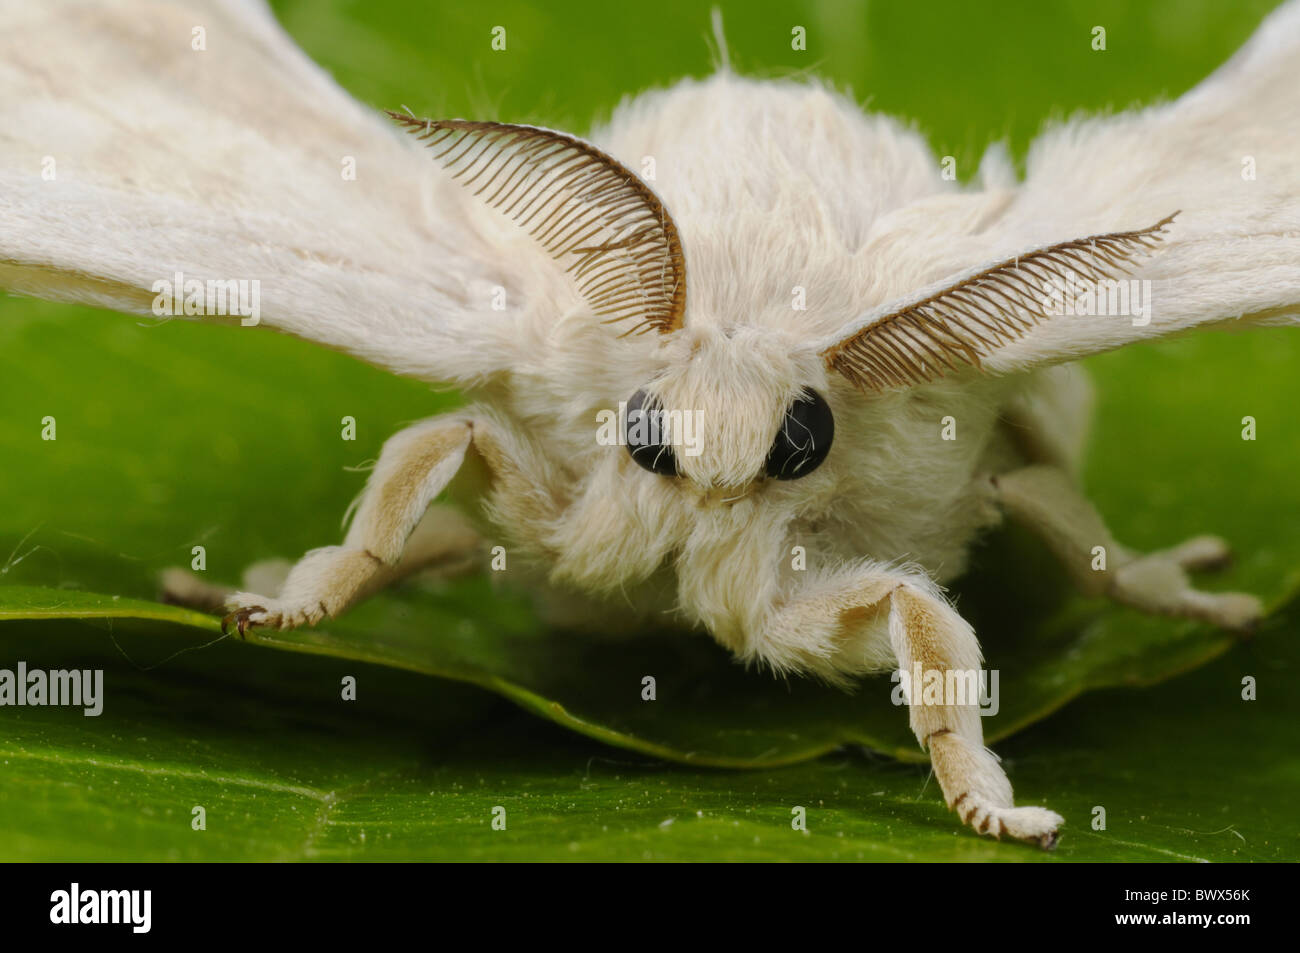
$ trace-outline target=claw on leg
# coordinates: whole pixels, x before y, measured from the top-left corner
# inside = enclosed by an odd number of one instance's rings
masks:
[[[246,633],[248,629],[256,625],[262,624],[262,620],[252,618],[256,615],[266,616],[266,610],[259,606],[249,606],[236,609],[223,617],[221,624],[221,630],[225,635],[232,625],[235,629],[240,639],[246,638]]]
[[[942,730],[930,735],[929,743],[932,765],[948,805],[971,829],[999,840],[1005,837],[1033,844],[1045,850],[1055,849],[1063,817],[1043,807],[1014,805],[1010,785],[997,760],[987,749],[952,731]]]

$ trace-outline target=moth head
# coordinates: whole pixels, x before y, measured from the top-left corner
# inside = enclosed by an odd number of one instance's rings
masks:
[[[788,337],[745,327],[725,329],[703,327],[682,332],[680,359],[671,363],[656,379],[641,386],[627,398],[622,419],[624,442],[630,459],[641,468],[677,484],[701,502],[733,502],[747,496],[770,481],[799,481],[818,470],[829,454],[834,436],[834,416],[826,397],[826,373],[815,353],[794,346]]]
[[[619,426],[634,464],[709,499],[743,496],[764,480],[799,480],[818,468],[828,453],[835,425],[824,396],[826,371],[805,347],[799,360],[794,342],[742,328],[724,330],[713,324],[686,331],[686,265],[682,244],[671,215],[650,187],[631,171],[593,145],[566,134],[536,127],[458,120],[421,120],[403,113],[388,114],[431,148],[434,159],[476,196],[529,232],[571,277],[595,315],[624,335],[650,334],[671,339],[669,366],[653,381],[640,383],[623,402]]]

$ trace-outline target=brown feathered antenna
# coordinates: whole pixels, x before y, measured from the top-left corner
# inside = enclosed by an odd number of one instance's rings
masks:
[[[655,194],[634,174],[596,147],[566,134],[531,126],[459,120],[427,120],[391,111],[387,114],[432,148],[435,159],[489,206],[504,213],[538,240],[545,250],[572,274],[580,291],[596,313],[607,317],[607,323],[634,320],[626,333],[639,333],[652,329],[666,334],[682,326],[686,292],[684,256],[675,224]]]
[[[878,391],[930,381],[962,365],[979,367],[982,357],[1021,337],[1045,317],[1044,283],[1066,282],[1068,272],[1093,283],[1128,272],[1126,265],[1133,256],[1156,247],[1177,211],[1151,227],[1133,231],[1109,233],[1060,243],[1003,262],[877,319],[821,354],[829,366],[843,374],[862,391]]]

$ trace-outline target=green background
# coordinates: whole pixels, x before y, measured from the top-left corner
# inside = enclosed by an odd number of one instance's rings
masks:
[[[5,297],[0,302],[0,579],[0,666],[105,668],[107,710],[96,720],[66,709],[0,709],[0,857],[12,859],[451,859],[1295,860],[1300,854],[1291,796],[1299,779],[1294,592],[1300,582],[1297,337],[1289,330],[1207,335],[1131,349],[1089,361],[1102,396],[1086,484],[1121,540],[1144,549],[1215,531],[1238,547],[1236,565],[1205,585],[1259,592],[1272,614],[1250,641],[1073,598],[1033,542],[1007,533],[988,542],[958,597],[1003,678],[1003,712],[986,724],[1023,803],[1048,804],[1068,819],[1056,854],[979,839],[949,815],[880,679],[847,696],[738,669],[711,645],[671,637],[610,646],[540,629],[520,597],[479,584],[389,592],[327,628],[248,644],[218,641],[213,620],[151,603],[157,569],[189,563],[191,546],[205,545],[212,579],[234,581],[247,563],[337,541],[341,516],[385,436],[455,400],[295,340],[177,322],[160,323]],[[722,4],[733,67],[754,76],[822,75],[875,109],[908,117],[965,175],[990,140],[1006,137],[1018,156],[1046,118],[1176,96],[1208,73],[1248,37],[1271,3]],[[711,68],[709,7],[679,2],[651,6],[305,2],[274,5],[293,36],[363,102],[430,114],[535,122],[581,132],[629,93]],[[660,699],[640,702],[640,675],[656,675]],[[808,52],[789,49],[793,25],[807,27]],[[807,808],[809,833],[790,830],[792,807]],[[355,703],[338,698],[343,675],[359,680]],[[489,50],[494,25],[507,26],[507,52]],[[44,415],[57,417],[58,441],[39,440]],[[343,415],[357,418],[357,441],[338,439]],[[1242,416],[1258,419],[1259,439],[1240,440]],[[1092,26],[1107,27],[1107,51],[1090,50]],[[1258,679],[1259,701],[1241,701],[1243,677]],[[207,830],[190,830],[193,805],[206,808]],[[506,808],[507,830],[490,829],[495,806]],[[1106,809],[1106,831],[1091,828],[1095,807]]]

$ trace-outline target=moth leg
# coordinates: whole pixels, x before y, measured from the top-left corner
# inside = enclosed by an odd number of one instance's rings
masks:
[[[224,600],[229,613],[222,625],[233,624],[241,635],[250,626],[285,629],[314,624],[323,618],[336,616],[353,604],[404,574],[403,559],[409,539],[430,505],[461,467],[472,438],[473,424],[463,416],[453,415],[422,421],[388,439],[369,478],[343,544],[310,551],[291,568],[277,594],[271,597],[241,590]],[[426,559],[427,540],[421,538],[421,546],[412,552],[408,565]]]
[[[463,514],[449,506],[433,504],[409,537],[399,563],[387,571],[379,573],[367,591],[376,591],[418,573],[438,578],[449,578],[476,569],[482,540]],[[222,610],[230,597],[241,590],[265,593],[272,597],[279,596],[294,565],[290,560],[275,558],[254,563],[245,570],[239,587],[214,583],[197,573],[177,567],[166,568],[159,576],[161,601],[212,613]]]
[[[1225,541],[1213,536],[1198,536],[1168,549],[1140,555],[1115,541],[1094,506],[1086,499],[1064,471],[1048,465],[1034,465],[994,477],[992,481],[999,502],[1006,513],[1041,536],[1065,566],[1081,590],[1089,595],[1106,595],[1116,601],[1147,612],[1199,619],[1229,629],[1248,629],[1264,614],[1260,601],[1253,595],[1232,592],[1212,593],[1194,589],[1186,571],[1213,568],[1226,562],[1230,554]],[[1104,548],[1104,558],[1095,548]]]
[[[182,606],[209,613],[216,613],[224,608],[225,600],[236,590],[210,582],[193,572],[177,567],[168,567],[159,574],[159,601],[170,604]]]
[[[949,683],[948,672],[977,679],[982,660],[975,633],[927,576],[918,571],[900,570],[864,562],[812,581],[771,614],[750,651],[780,667],[797,668],[839,681],[843,676],[888,667],[892,663],[911,678],[919,663],[923,681],[932,676]],[[996,756],[984,746],[977,690],[965,697],[928,697],[916,685],[908,693],[910,726],[922,747],[929,750],[932,766],[948,807],[979,833],[1022,840],[1050,849],[1055,845],[1063,818],[1046,808],[1014,805],[1012,787]]]

